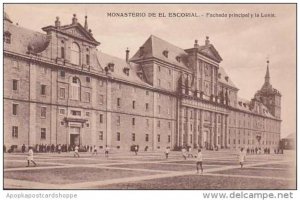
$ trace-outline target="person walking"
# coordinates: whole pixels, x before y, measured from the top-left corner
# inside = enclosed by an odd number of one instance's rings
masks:
[[[198,149],[198,152],[196,156],[195,155],[196,159],[196,164],[197,174],[199,174],[199,167],[201,170],[201,174],[203,174],[203,168],[202,164],[203,160],[203,156],[201,150],[202,149]]]
[[[189,157],[193,158],[192,147],[189,147],[188,149],[188,153],[187,157],[189,158]]]
[[[58,154],[60,154],[62,150],[61,144],[59,144],[58,147]]]
[[[135,154],[136,156],[138,152],[138,146],[136,144],[134,148]]]
[[[97,151],[98,151],[96,146],[94,144],[92,156],[95,155],[97,155]]]
[[[28,153],[27,162],[28,163],[26,167],[29,167],[30,166],[30,162],[32,162],[34,165],[35,168],[37,165],[34,160],[33,157],[33,151],[32,147],[29,147]]]
[[[245,153],[243,148],[241,148],[239,155],[239,162],[242,170],[243,166],[245,159]]]
[[[181,151],[182,151],[182,155],[185,161],[186,159],[186,150],[184,146]]]
[[[170,148],[168,147],[166,147],[165,152],[166,159],[168,159]]]
[[[22,146],[22,153],[24,153],[26,148],[24,143]]]
[[[105,157],[108,158],[109,152],[109,148],[106,144],[105,151]]]
[[[74,153],[74,157],[80,157],[79,152],[79,147],[76,145],[74,149],[75,150]]]

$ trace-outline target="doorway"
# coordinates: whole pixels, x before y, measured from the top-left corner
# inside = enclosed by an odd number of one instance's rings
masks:
[[[80,143],[80,128],[78,127],[70,127],[70,144],[71,146],[76,145],[78,145],[79,147]]]

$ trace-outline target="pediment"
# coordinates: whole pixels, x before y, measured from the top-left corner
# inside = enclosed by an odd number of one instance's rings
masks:
[[[70,35],[83,39],[93,41],[97,41],[92,37],[91,33],[90,33],[79,24],[74,25],[61,27],[61,31],[62,31],[69,34]]]
[[[218,52],[214,47],[213,45],[209,45],[209,46],[204,48],[198,51],[200,52],[200,53],[205,55],[206,56],[207,56],[212,59],[218,62],[222,61],[222,59]]]

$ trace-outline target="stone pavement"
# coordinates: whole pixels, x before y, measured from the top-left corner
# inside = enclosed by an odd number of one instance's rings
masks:
[[[292,153],[281,155],[248,155],[243,169],[239,169],[238,156],[238,152],[225,150],[216,152],[208,151],[203,152],[204,158],[203,165],[205,174],[201,175],[196,174],[195,163],[194,158],[183,159],[180,152],[171,152],[168,160],[166,160],[163,152],[141,152],[136,156],[130,152],[114,152],[110,154],[109,158],[105,158],[102,152],[95,157],[90,153],[81,153],[81,158],[74,158],[72,153],[53,154],[47,153],[35,154],[35,160],[39,166],[36,167],[26,167],[26,154],[5,154],[4,159],[4,189],[16,188],[29,189],[85,189],[96,188],[100,189],[109,186],[113,189],[115,184],[134,183],[150,180],[157,181],[167,178],[183,176],[189,176],[222,177],[241,178],[257,180],[268,180],[295,183],[295,176],[290,175],[295,168],[293,161]]]

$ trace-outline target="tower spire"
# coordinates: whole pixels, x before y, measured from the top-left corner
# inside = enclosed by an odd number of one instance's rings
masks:
[[[85,22],[84,27],[87,31],[88,29],[88,24],[87,19],[87,15],[85,15]]]
[[[270,79],[269,66],[269,58],[267,61],[267,69],[265,77],[265,83],[271,84],[270,83]]]

